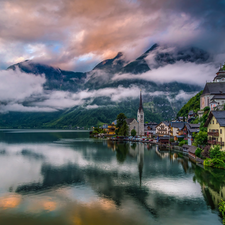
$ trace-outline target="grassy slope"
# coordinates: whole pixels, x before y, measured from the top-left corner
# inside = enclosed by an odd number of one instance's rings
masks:
[[[189,111],[192,110],[196,111],[195,112],[199,110],[200,108],[200,96],[201,96],[203,91],[200,91],[200,92],[190,99],[180,110],[177,114],[177,117],[183,116],[187,116]]]

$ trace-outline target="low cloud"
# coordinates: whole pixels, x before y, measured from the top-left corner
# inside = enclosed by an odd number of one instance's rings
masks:
[[[213,63],[203,64],[189,63],[191,62],[186,63],[182,61],[178,61],[177,63],[173,64],[169,64],[163,67],[160,67],[156,69],[153,69],[145,73],[136,75],[132,74],[116,74],[112,79],[113,81],[120,80],[126,80],[137,79],[156,82],[157,83],[182,82],[183,83],[194,84],[202,86],[207,82],[205,81],[212,81],[215,76],[217,71],[218,71],[218,68],[215,68],[215,64]]]
[[[95,109],[99,107],[99,106],[95,104],[93,105],[89,105],[85,108],[88,109]]]
[[[133,85],[127,88],[121,86],[113,88],[105,88],[94,90],[87,89],[74,93],[67,91],[54,91],[44,90],[43,86],[46,81],[44,76],[23,73],[16,71],[8,70],[10,71],[0,71],[0,77],[1,81],[0,88],[0,112],[3,113],[10,111],[25,112],[51,112],[79,106],[88,109],[94,109],[100,107],[96,104],[93,104],[94,99],[101,97],[107,97],[114,102],[118,102],[128,98],[134,99],[139,97],[140,89],[137,85]],[[167,97],[177,95],[171,100],[187,99],[193,96],[196,93],[185,93],[183,90],[178,93],[172,93],[160,91],[149,92],[142,90],[143,95],[154,96],[163,96]],[[141,74],[143,75],[138,75],[139,79],[147,79],[147,74]],[[136,75],[117,75],[123,78],[126,76],[135,76],[137,79]],[[160,73],[156,72],[155,77],[159,76]]]

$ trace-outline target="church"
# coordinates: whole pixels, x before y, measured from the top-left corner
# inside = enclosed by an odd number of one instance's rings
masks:
[[[211,111],[218,107],[223,107],[223,106],[225,103],[225,70],[222,68],[220,68],[215,77],[213,81],[214,82],[207,82],[204,89],[202,94],[200,98],[200,109],[202,110],[207,106],[209,106]]]
[[[129,128],[129,135],[131,135],[131,130],[136,130],[136,135],[143,136],[144,136],[144,113],[142,101],[142,94],[140,91],[140,97],[139,108],[137,114],[137,120],[134,118],[130,118],[126,119],[127,124]]]

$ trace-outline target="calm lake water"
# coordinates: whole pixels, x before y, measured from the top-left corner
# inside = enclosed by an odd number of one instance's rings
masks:
[[[43,225],[47,224],[62,225],[117,225],[121,224],[136,225],[179,225],[183,224],[204,225],[212,225],[223,224],[217,209],[219,200],[225,197],[225,176],[224,171],[206,171],[192,163],[186,158],[179,154],[160,151],[157,147],[139,143],[135,144],[125,143],[117,144],[105,141],[89,139],[87,132],[58,131],[17,130],[0,130],[0,225]]]

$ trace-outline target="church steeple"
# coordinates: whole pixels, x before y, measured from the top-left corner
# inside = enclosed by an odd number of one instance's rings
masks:
[[[144,136],[144,113],[142,101],[142,93],[140,90],[140,97],[139,108],[137,112],[137,120],[139,125],[138,126],[138,134],[142,136],[143,134]]]
[[[142,94],[140,89],[140,98],[139,109],[139,113],[142,109],[143,112],[142,98]]]

